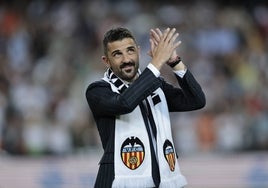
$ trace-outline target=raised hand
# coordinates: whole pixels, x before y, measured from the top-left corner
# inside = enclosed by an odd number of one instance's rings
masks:
[[[150,39],[151,49],[148,53],[152,58],[153,56],[153,51],[154,51],[156,47],[159,43],[161,39],[161,38],[163,35],[162,31],[158,28],[154,29],[151,29],[150,32]],[[178,57],[177,52],[175,48],[171,55],[168,61],[170,62],[174,61],[177,57],[177,55]],[[177,42],[180,44],[181,42],[182,41]],[[176,38],[180,35],[176,33],[178,36]],[[173,29],[170,31],[174,30],[176,29]]]

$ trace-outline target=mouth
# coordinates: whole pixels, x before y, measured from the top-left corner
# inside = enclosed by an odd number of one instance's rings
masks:
[[[129,63],[125,63],[120,66],[121,69],[127,72],[131,72],[133,68],[135,65],[135,64],[131,62]]]
[[[133,66],[127,66],[122,69],[122,70],[127,73],[128,73],[132,72],[133,68]]]

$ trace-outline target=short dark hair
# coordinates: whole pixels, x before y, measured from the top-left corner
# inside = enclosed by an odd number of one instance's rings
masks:
[[[107,55],[107,50],[108,52],[107,46],[109,42],[115,42],[113,41],[123,40],[125,38],[129,38],[133,39],[136,44],[136,41],[133,35],[127,28],[121,27],[116,27],[118,28],[114,28],[107,31],[104,36],[103,41],[104,54]]]

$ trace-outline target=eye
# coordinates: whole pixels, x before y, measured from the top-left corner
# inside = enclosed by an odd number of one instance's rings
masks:
[[[130,54],[136,53],[134,52],[136,51],[135,48],[129,48],[127,52]]]
[[[121,57],[122,53],[118,52],[114,53],[113,56],[117,58],[120,57]]]

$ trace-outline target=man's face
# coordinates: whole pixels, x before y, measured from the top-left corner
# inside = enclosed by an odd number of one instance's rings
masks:
[[[115,41],[107,44],[108,49],[107,56],[103,56],[103,59],[107,65],[111,68],[116,75],[123,80],[130,82],[134,81],[136,79],[139,66],[139,49],[133,39],[129,38],[125,38],[125,39],[119,41]]]

